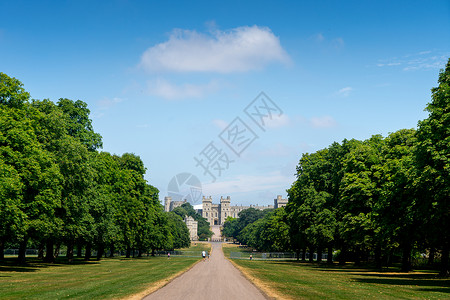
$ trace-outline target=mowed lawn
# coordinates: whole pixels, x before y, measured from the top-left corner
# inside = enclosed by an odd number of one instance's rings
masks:
[[[330,266],[290,261],[267,261],[243,259],[233,259],[234,263],[243,268],[244,273],[248,274],[256,284],[266,291],[272,292],[276,298],[308,299],[438,299],[450,299],[450,279],[437,278],[437,272],[425,271],[406,273],[393,272],[393,270],[383,272],[362,268],[357,268],[351,265],[345,266]],[[240,251],[235,247],[227,245],[224,248],[224,253],[228,258],[231,251]]]
[[[136,258],[132,259],[120,258],[103,259],[99,262],[95,261],[85,262],[81,260],[76,261],[72,264],[63,263],[64,259],[59,263],[47,264],[34,259],[28,259],[28,264],[24,266],[15,265],[13,259],[9,259],[5,262],[0,263],[0,299],[118,299],[127,297],[146,290],[160,281],[170,277],[190,267],[201,258],[201,249],[210,249],[210,244],[198,244],[189,250],[199,250],[199,257],[179,257],[173,256],[169,259],[165,256]]]

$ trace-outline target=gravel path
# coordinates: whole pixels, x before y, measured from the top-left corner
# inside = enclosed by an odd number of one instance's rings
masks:
[[[143,298],[144,300],[159,299],[171,300],[173,299],[218,300],[227,299],[267,299],[261,292],[238,271],[224,256],[222,250],[221,243],[211,243],[213,249],[209,262],[208,260],[197,263],[193,268],[174,280],[164,287],[149,295]]]

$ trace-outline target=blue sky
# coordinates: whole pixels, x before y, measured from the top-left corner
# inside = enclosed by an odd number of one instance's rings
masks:
[[[148,169],[145,179],[160,189],[160,199],[169,194],[169,181],[179,173],[190,173],[201,181],[203,194],[217,200],[222,196],[231,196],[232,204],[271,204],[278,193],[286,197],[286,190],[294,181],[295,166],[303,153],[316,151],[345,138],[367,139],[374,134],[386,135],[399,129],[416,127],[417,121],[427,116],[423,110],[430,99],[430,89],[436,85],[439,70],[450,56],[450,1],[198,1],[194,2],[162,1],[0,1],[0,71],[19,79],[35,99],[48,98],[55,101],[62,97],[88,102],[95,130],[103,136],[104,151],[119,154],[129,151],[140,156]],[[268,104],[280,108],[265,116],[263,130],[243,111],[262,91],[269,97]],[[211,163],[203,169],[194,158]],[[181,191],[189,191],[189,185],[184,185]],[[236,156],[233,145],[240,147]]]

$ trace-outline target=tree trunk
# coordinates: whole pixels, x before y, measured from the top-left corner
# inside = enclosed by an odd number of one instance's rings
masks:
[[[77,247],[77,257],[80,258],[82,257],[82,252],[83,244],[82,242],[78,242]]]
[[[0,260],[4,260],[4,248],[5,242],[4,244],[4,239],[2,239],[4,238],[0,239]]]
[[[131,254],[131,247],[129,246],[127,246],[126,253],[126,258],[130,258]]]
[[[429,255],[427,263],[428,266],[432,266],[434,263],[434,261],[436,250],[435,248],[430,248],[429,253]]]
[[[115,249],[114,243],[111,243],[110,248],[110,256],[111,258],[114,257],[114,253]]]
[[[102,257],[104,250],[104,246],[105,245],[101,244],[98,246],[97,253],[97,261],[100,261]]]
[[[409,272],[411,269],[411,248],[410,244],[406,244],[408,245],[404,245],[403,249],[402,260],[402,264],[401,271],[405,272]]]
[[[314,248],[313,246],[309,246],[309,262],[311,262],[311,264],[314,260]]]
[[[322,262],[322,255],[323,249],[322,247],[318,247],[317,252],[317,262],[320,263]]]
[[[45,246],[44,242],[41,242],[38,247],[38,259],[42,259],[43,261],[44,257],[44,252]]]
[[[58,258],[60,250],[61,243],[58,243],[55,248],[54,253],[54,259]]]
[[[302,251],[302,261],[306,261],[306,247],[304,247]]]
[[[441,269],[439,275],[444,277],[448,277],[449,275],[449,244],[444,242],[441,259]]]
[[[381,269],[382,268],[381,253],[381,245],[377,244],[379,245],[376,245],[375,250],[375,261],[376,267],[377,269]]]
[[[356,266],[360,266],[361,264],[361,252],[360,250],[356,250],[354,254],[355,254],[355,264]]]
[[[53,250],[53,241],[50,239],[48,239],[46,243],[46,254],[44,260],[45,262],[50,263],[54,261]]]
[[[90,259],[91,255],[91,249],[92,247],[90,243],[88,243],[86,244],[85,255],[84,260],[87,261]]]
[[[300,249],[297,249],[296,254],[297,261],[301,260],[300,259]]]
[[[19,243],[18,263],[21,264],[25,264],[26,260],[26,249],[28,238],[25,238],[24,240]]]
[[[142,257],[143,250],[142,252],[142,250],[138,250],[138,256],[136,257]]]
[[[347,248],[342,246],[341,251],[339,258],[339,265],[345,265],[347,256]]]
[[[74,243],[73,239],[70,239],[67,245],[67,252],[66,256],[69,262],[71,263],[73,261],[74,247]]]
[[[329,264],[333,264],[333,249],[332,245],[329,245],[328,248],[327,263]]]
[[[152,249],[151,256],[154,257],[155,255],[155,249]]]

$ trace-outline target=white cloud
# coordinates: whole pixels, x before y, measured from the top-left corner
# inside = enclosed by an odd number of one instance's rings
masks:
[[[275,36],[269,28],[264,27],[255,26],[247,27],[249,26],[239,27],[226,31],[217,30],[208,35],[188,30],[174,30],[168,41],[156,45],[146,50],[141,57],[140,67],[152,72],[166,71],[173,72],[216,72],[221,73],[240,72],[260,69],[270,62],[290,63],[290,58],[280,44],[279,38]]]
[[[312,127],[317,128],[330,128],[335,127],[337,126],[337,122],[335,121],[333,117],[329,116],[323,116],[321,117],[314,117],[310,119],[310,123]]]
[[[405,55],[401,57],[396,57],[388,59],[380,60],[381,61],[375,65],[378,67],[401,67],[405,71],[411,71],[425,69],[439,69],[444,67],[448,59],[450,53],[446,52],[442,52],[432,51],[427,50],[416,53],[410,54]]]
[[[289,117],[285,114],[280,114],[282,115],[272,115],[272,117],[271,119],[267,118],[264,118],[265,124],[267,128],[278,128],[286,126],[290,123],[290,121]]]
[[[353,88],[351,87],[345,87],[343,88],[342,88],[335,93],[337,96],[344,97],[348,97],[353,90]]]
[[[190,98],[200,98],[209,93],[216,91],[220,87],[216,81],[210,81],[209,83],[202,85],[187,84],[177,85],[171,83],[163,79],[156,79],[148,82],[148,92],[153,95],[154,95],[170,100]]]
[[[238,175],[233,179],[225,181],[221,181],[219,180],[213,183],[209,183],[203,184],[203,190],[206,194],[225,195],[233,193],[241,193],[263,191],[273,189],[278,191],[292,184],[295,179],[294,175],[290,176],[282,175],[280,171],[276,171],[263,175]]]
[[[221,130],[225,129],[228,125],[228,122],[225,121],[220,119],[216,119],[212,121],[214,125],[220,129]]]

